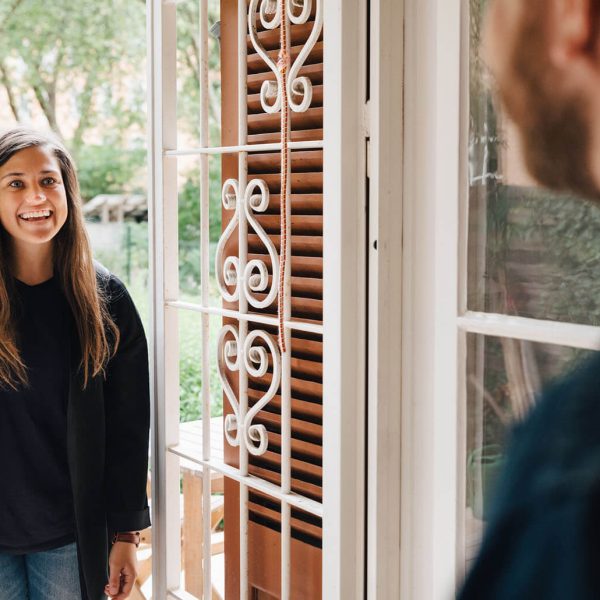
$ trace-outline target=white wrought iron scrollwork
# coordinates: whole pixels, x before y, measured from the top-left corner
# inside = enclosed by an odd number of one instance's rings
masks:
[[[269,353],[272,359],[272,376],[269,388],[261,398],[246,414],[243,430],[245,443],[249,452],[256,456],[264,454],[268,446],[268,434],[264,425],[251,423],[254,418],[271,400],[275,395],[279,387],[281,376],[281,362],[278,348],[269,334],[261,330],[254,330],[247,335],[244,346],[244,357],[246,370],[251,377],[263,377],[267,372],[269,364]],[[262,345],[254,345],[256,340],[261,340],[267,344],[268,350]]]
[[[242,290],[247,301],[255,308],[264,308],[271,305],[276,300],[279,271],[279,259],[276,247],[256,218],[254,212],[265,212],[269,204],[269,191],[265,180],[254,179],[249,182],[242,196],[240,192],[239,181],[229,178],[223,185],[222,197],[224,208],[235,211],[234,215],[219,240],[216,253],[216,264],[217,282],[223,298],[228,302],[238,301],[240,293],[240,280]],[[268,266],[262,259],[252,259],[245,264],[243,277],[240,278],[238,256],[228,256],[223,260],[225,246],[239,222],[239,210],[243,210],[249,223],[264,245],[270,257],[272,273],[270,286]],[[266,294],[262,300],[255,297],[257,293]],[[234,286],[234,291],[230,292],[228,288]]]
[[[248,16],[248,21],[250,37],[253,45],[257,52],[274,74],[275,80],[265,80],[262,84],[260,92],[260,99],[262,108],[266,113],[273,114],[281,111],[281,91],[282,87],[281,74],[275,62],[269,55],[259,40],[256,26],[257,18],[260,18],[261,23],[265,29],[275,29],[282,23],[281,10],[277,0],[251,0]],[[271,20],[267,17],[272,14]]]
[[[249,7],[248,20],[250,36],[254,48],[274,74],[275,80],[265,80],[261,86],[260,97],[261,105],[264,111],[271,114],[280,112],[282,104],[282,74],[276,63],[269,55],[259,40],[256,24],[258,18],[265,29],[272,30],[282,25],[282,18],[280,4],[277,0],[252,0]],[[287,74],[288,86],[288,96],[286,100],[290,108],[297,113],[305,112],[311,106],[313,94],[312,84],[309,78],[298,74],[321,35],[323,23],[323,13],[322,0],[316,0],[316,6],[314,23],[309,37]],[[286,7],[286,18],[293,24],[299,25],[306,24],[309,20],[312,10],[313,0],[287,0]]]
[[[239,296],[239,259],[234,256],[229,256],[223,260],[223,255],[226,244],[239,222],[239,213],[242,202],[240,196],[239,183],[233,179],[229,179],[224,182],[222,190],[222,202],[225,209],[235,211],[228,225],[219,240],[216,251],[215,264],[215,271],[217,278],[217,283],[221,294],[224,299],[229,302],[234,302],[238,300]],[[234,287],[234,291],[230,292],[227,288]]]
[[[234,392],[230,385],[226,375],[226,369],[232,372],[239,371],[240,366],[239,349],[239,338],[237,329],[231,325],[226,325],[220,330],[217,347],[217,370],[225,394],[233,412],[225,417],[224,424],[224,430],[226,438],[230,445],[235,446],[240,446],[240,415],[239,404]],[[234,339],[225,339],[229,333]]]
[[[288,102],[290,107],[293,111],[298,113],[305,112],[310,106],[312,102],[313,89],[310,79],[304,76],[299,76],[300,69],[304,66],[305,62],[318,40],[321,33],[323,23],[322,4],[323,0],[316,0],[316,8],[315,19],[311,33],[298,56],[293,63],[288,74]],[[287,7],[288,16],[291,22],[295,24],[305,24],[309,19],[312,7],[312,0],[288,0]],[[294,6],[303,8],[298,17],[294,16]],[[301,98],[300,102],[296,102],[295,97]]]
[[[218,374],[227,398],[233,412],[225,417],[224,428],[227,441],[233,446],[238,446],[243,442],[246,449],[252,454],[258,456],[264,454],[268,447],[268,432],[262,424],[253,424],[254,418],[274,397],[279,387],[281,376],[281,361],[278,349],[271,336],[262,330],[255,330],[249,333],[244,342],[243,355],[244,365],[247,372],[252,377],[261,378],[265,376],[271,361],[272,367],[272,373],[271,382],[268,389],[260,399],[246,414],[241,423],[239,403],[227,379],[226,369],[233,372],[239,371],[240,366],[239,341],[237,329],[231,325],[226,325],[221,329],[218,342]],[[259,344],[255,342],[262,342],[267,345]],[[230,335],[234,339],[227,339]]]
[[[269,254],[272,267],[272,276],[270,289],[263,300],[259,300],[252,294],[266,291],[269,286],[269,276],[267,266],[261,259],[252,259],[246,264],[244,276],[244,292],[249,303],[256,308],[263,308],[271,305],[277,296],[277,286],[279,270],[279,263],[278,254],[273,242],[256,219],[254,212],[264,212],[269,204],[269,190],[264,180],[254,179],[248,183],[244,197],[244,209],[248,221],[265,246]]]

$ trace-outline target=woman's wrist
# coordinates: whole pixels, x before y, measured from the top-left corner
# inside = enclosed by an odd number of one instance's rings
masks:
[[[140,535],[140,531],[131,531],[127,532],[115,532],[113,536],[112,543],[121,542],[133,543],[136,547],[139,547],[141,537]]]

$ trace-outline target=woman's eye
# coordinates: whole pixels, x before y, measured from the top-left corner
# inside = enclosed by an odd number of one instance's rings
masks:
[[[47,177],[42,180],[42,184],[45,185],[52,185],[58,182],[56,180],[52,177]]]
[[[19,188],[23,185],[21,181],[15,180],[16,181],[12,181],[9,183],[9,187],[15,188]]]

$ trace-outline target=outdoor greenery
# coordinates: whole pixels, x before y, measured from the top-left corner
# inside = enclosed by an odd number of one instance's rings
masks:
[[[77,163],[83,200],[87,201],[99,194],[146,193],[146,0],[53,0],[52,4],[39,0],[0,0],[0,102],[4,103],[4,127],[14,123],[32,124],[54,130],[65,142]],[[178,129],[181,145],[198,145],[200,97],[198,3],[191,2],[178,4]],[[200,277],[200,184],[198,161],[179,165],[179,228],[180,284],[182,300],[198,301]],[[122,244],[111,247],[94,247],[94,255],[127,283],[144,321],[148,326],[148,223],[127,222],[122,230]],[[181,419],[186,420],[200,418],[200,324],[198,315],[181,314],[180,341]],[[209,133],[211,144],[220,142],[220,54],[218,38],[210,38]],[[221,228],[220,194],[221,178],[219,159],[212,159],[210,166],[210,240],[213,253]],[[211,369],[211,384],[216,414],[222,410],[215,365]],[[218,21],[219,1],[209,0],[209,20],[212,25]],[[214,321],[211,334],[215,340],[219,322]]]

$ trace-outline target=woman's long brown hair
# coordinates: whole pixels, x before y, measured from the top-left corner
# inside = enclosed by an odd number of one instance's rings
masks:
[[[59,162],[67,199],[68,212],[66,221],[53,240],[53,261],[54,273],[57,277],[69,304],[76,324],[81,350],[81,359],[79,367],[84,373],[84,389],[90,378],[105,372],[106,364],[116,351],[119,341],[119,331],[108,311],[106,293],[102,286],[98,286],[89,239],[85,229],[79,185],[74,162],[64,145],[54,136],[19,126],[0,134],[0,166],[4,165],[17,152],[32,147],[43,147],[51,151]],[[14,322],[15,306],[13,302],[15,292],[11,268],[12,263],[10,235],[0,224],[0,386],[17,390],[19,385],[28,386],[27,368],[22,359],[17,344]]]

